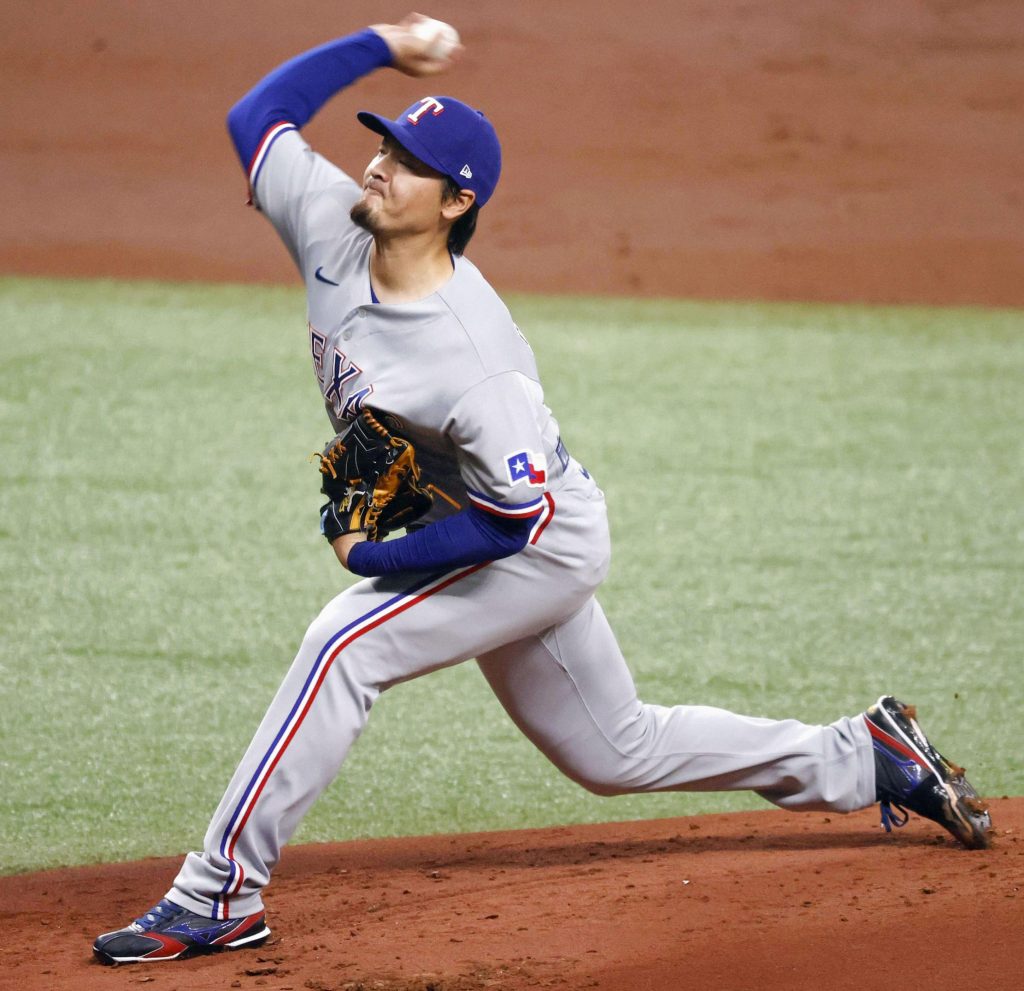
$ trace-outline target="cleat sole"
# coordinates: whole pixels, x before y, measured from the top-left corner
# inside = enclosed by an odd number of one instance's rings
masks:
[[[270,927],[264,926],[261,931],[223,945],[203,945],[197,944],[187,947],[177,954],[161,956],[145,956],[123,957],[114,956],[94,948],[93,953],[99,963],[109,966],[117,966],[135,963],[153,963],[176,960],[182,960],[204,955],[249,948],[257,948],[265,943],[271,935]]]

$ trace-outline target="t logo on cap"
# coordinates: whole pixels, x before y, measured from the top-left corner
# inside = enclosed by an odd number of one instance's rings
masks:
[[[414,125],[418,125],[420,117],[429,109],[434,117],[442,113],[445,106],[433,97],[425,97],[420,102],[420,106],[415,112],[407,114],[407,120]]]

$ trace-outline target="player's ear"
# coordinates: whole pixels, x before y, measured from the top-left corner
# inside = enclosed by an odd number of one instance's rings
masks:
[[[454,223],[470,209],[476,200],[476,194],[472,190],[462,189],[456,193],[443,197],[441,212],[442,217],[450,222]]]

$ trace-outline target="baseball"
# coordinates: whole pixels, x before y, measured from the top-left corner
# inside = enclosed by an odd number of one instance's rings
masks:
[[[426,18],[412,25],[410,30],[413,35],[427,43],[425,54],[431,58],[444,59],[448,58],[460,43],[460,38],[456,29],[449,24],[442,21],[430,18]]]

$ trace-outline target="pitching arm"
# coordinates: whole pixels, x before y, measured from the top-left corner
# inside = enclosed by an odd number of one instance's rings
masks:
[[[430,42],[414,31],[415,24],[428,18],[413,12],[396,24],[380,24],[314,48],[287,61],[264,78],[233,107],[228,116],[228,127],[243,167],[248,171],[261,142],[273,125],[286,121],[299,129],[304,126],[330,98],[362,77],[380,68],[390,66],[407,75],[421,77],[439,74],[452,64],[452,56],[439,57],[430,53]]]
[[[303,127],[331,97],[363,76],[392,62],[391,50],[378,32],[368,29],[320,46],[295,57],[271,72],[230,109],[227,120],[229,131],[243,167],[248,170],[260,142],[274,124],[288,122],[298,128]]]

